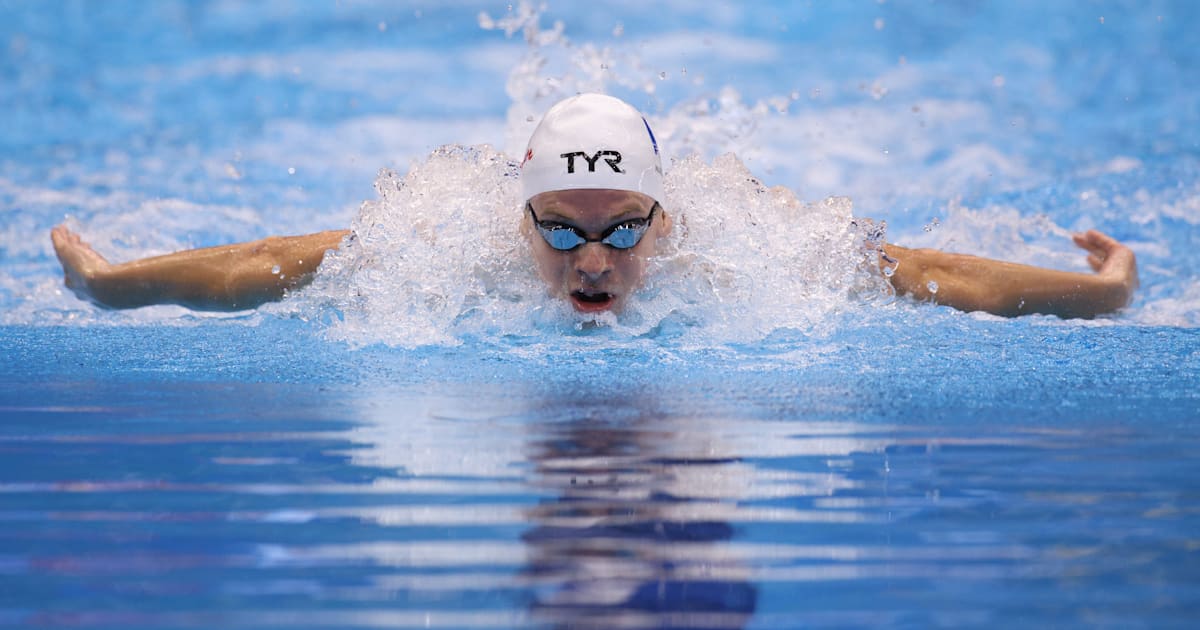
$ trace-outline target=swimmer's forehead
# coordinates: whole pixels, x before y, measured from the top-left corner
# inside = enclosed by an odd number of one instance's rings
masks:
[[[579,189],[575,190],[554,191],[541,193],[531,198],[530,202],[541,219],[547,218],[577,220],[602,219],[620,219],[632,216],[643,216],[654,204],[654,200],[647,195],[632,191],[605,189]]]

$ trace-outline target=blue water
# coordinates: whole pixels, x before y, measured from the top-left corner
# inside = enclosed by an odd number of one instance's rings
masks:
[[[455,3],[0,2],[0,434],[0,625],[27,627],[750,627],[1191,627],[1200,611],[1200,125],[1199,10],[1189,2],[869,2],[830,3],[552,3],[539,15],[526,5]],[[443,144],[485,144],[515,156],[534,116],[561,94],[604,88],[644,108],[663,141],[674,208],[695,234],[733,207],[783,222],[786,212],[748,193],[730,151],[764,184],[792,188],[800,199],[849,198],[793,218],[792,230],[769,234],[725,215],[724,230],[756,251],[712,250],[713,293],[655,278],[633,316],[585,329],[525,291],[519,256],[485,238],[450,242],[492,265],[509,298],[454,306],[479,272],[411,239],[339,256],[310,290],[259,311],[213,316],[165,306],[120,313],[98,310],[63,290],[47,232],[64,219],[112,260],[284,233],[383,223],[393,239],[440,210],[494,238],[512,226],[485,213],[513,193],[489,150],[430,153]],[[887,221],[889,239],[1080,271],[1086,266],[1065,235],[1096,226],[1129,243],[1138,256],[1142,287],[1129,309],[1094,321],[995,318],[875,295],[870,277],[789,266],[843,255],[802,232],[832,228],[850,205],[855,216]],[[427,270],[416,284],[393,250],[402,250]],[[658,307],[688,290],[701,297],[664,315]]]

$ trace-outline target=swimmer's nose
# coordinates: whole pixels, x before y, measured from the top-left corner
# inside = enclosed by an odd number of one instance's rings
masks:
[[[597,281],[612,269],[611,252],[608,248],[598,243],[587,243],[582,246],[575,257],[575,270],[586,280]]]

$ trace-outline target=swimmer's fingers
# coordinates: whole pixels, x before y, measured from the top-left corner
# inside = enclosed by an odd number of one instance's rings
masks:
[[[1090,230],[1086,233],[1073,235],[1073,240],[1076,245],[1089,252],[1088,263],[1096,273],[1110,278],[1131,291],[1138,286],[1136,258],[1132,250],[1112,237],[1096,230]]]
[[[70,270],[69,268],[73,261],[72,251],[83,245],[79,236],[67,228],[65,224],[61,224],[52,228],[50,236],[56,255],[65,269]]]
[[[1115,257],[1120,258],[1126,255],[1132,256],[1132,252],[1118,241],[1107,235],[1096,230],[1090,230],[1082,234],[1074,234],[1072,238],[1075,244],[1089,253],[1088,260],[1089,264],[1098,272],[1103,268],[1105,263],[1111,258]]]
[[[65,224],[60,224],[51,229],[51,239],[56,251],[60,252],[73,240],[78,241],[79,237],[68,229]]]
[[[1096,273],[1100,272],[1107,257],[1107,250],[1089,237],[1093,233],[1100,236],[1104,236],[1102,233],[1091,231],[1089,233],[1081,234],[1074,234],[1072,238],[1075,244],[1088,252],[1087,262]]]
[[[1072,239],[1077,246],[1088,251],[1094,255],[1101,255],[1105,250],[1102,244],[1102,239],[1107,236],[1095,230],[1089,230],[1089,232],[1073,234]]]
[[[110,268],[109,262],[94,250],[64,224],[51,229],[51,239],[57,256],[63,268],[65,284],[70,288],[79,290],[87,287],[96,274],[103,272]]]

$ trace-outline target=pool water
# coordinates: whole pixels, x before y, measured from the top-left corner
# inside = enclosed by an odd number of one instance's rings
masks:
[[[1200,56],[1192,42],[1200,11],[1189,2],[929,3],[868,1],[836,3],[606,3],[602,6],[451,3],[2,2],[0,13],[0,313],[0,625],[24,627],[499,627],[1191,627],[1200,609],[1200,95]],[[586,89],[614,92],[645,110],[667,153],[669,206],[683,225],[628,314],[591,323],[578,321],[540,294],[515,235],[513,164],[536,116],[558,97]],[[46,233],[64,219],[114,261],[282,233],[352,227],[363,237],[329,259],[314,285],[279,304],[235,314],[194,313],[168,306],[118,312],[101,311],[66,292]],[[1007,320],[893,298],[858,264],[866,219],[885,222],[889,240],[1083,271],[1070,231],[1097,227],[1128,243],[1138,255],[1142,287],[1127,310],[1088,322],[1037,316]]]

